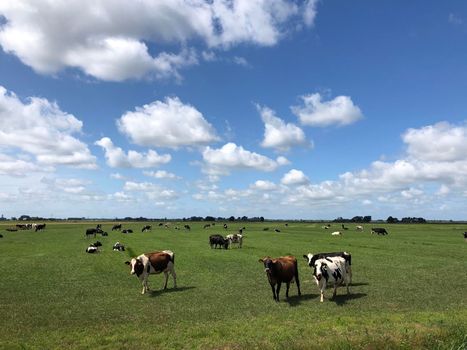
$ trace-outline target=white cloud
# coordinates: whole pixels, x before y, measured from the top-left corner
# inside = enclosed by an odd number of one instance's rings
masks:
[[[173,173],[168,172],[164,170],[159,170],[157,171],[144,171],[143,174],[147,176],[153,177],[159,179],[180,179],[180,177]]]
[[[204,171],[210,174],[221,175],[227,175],[232,169],[253,169],[263,171],[274,171],[280,166],[289,162],[285,157],[279,157],[275,160],[269,158],[260,154],[246,150],[242,146],[238,146],[234,143],[228,143],[219,149],[213,149],[209,147],[205,148],[202,154],[207,167]]]
[[[403,140],[408,146],[407,151],[409,156],[419,160],[428,161],[454,161],[467,159],[467,126],[454,126],[446,122],[441,122],[434,125],[426,126],[420,129],[408,129],[403,135]]]
[[[302,171],[295,169],[293,169],[286,173],[281,180],[281,183],[285,185],[303,185],[309,183],[309,180]]]
[[[141,182],[127,181],[124,185],[123,190],[129,192],[141,192],[145,194],[148,199],[155,200],[159,200],[163,199],[166,200],[170,200],[177,199],[179,196],[177,192],[173,190],[169,189],[163,188],[153,183],[145,182]]]
[[[175,148],[183,146],[189,146],[204,145],[219,140],[212,126],[208,123],[197,109],[190,105],[184,104],[176,97],[173,98],[167,97],[164,102],[160,101],[156,101],[148,105],[141,107],[137,107],[135,111],[131,112],[127,112],[116,122],[120,131],[131,139],[135,143],[142,146],[169,147]]]
[[[96,159],[90,152],[86,144],[77,139],[73,135],[81,132],[83,123],[72,115],[60,110],[58,105],[42,98],[32,97],[28,99],[27,103],[23,103],[14,93],[8,93],[4,87],[0,86],[0,145],[13,151],[20,150],[34,156],[39,164],[48,166],[65,165],[75,167],[91,169],[96,168]]]
[[[286,123],[275,115],[274,111],[268,108],[257,105],[257,108],[265,125],[264,139],[261,144],[262,147],[271,148],[281,151],[287,151],[294,146],[305,146],[309,144],[302,129],[291,123]]]
[[[62,191],[66,193],[73,194],[79,194],[83,193],[86,189],[90,182],[85,180],[73,178],[63,179],[65,178],[42,178],[41,182],[47,185],[50,190],[54,192],[60,192]]]
[[[251,190],[252,189],[264,191],[269,191],[277,189],[277,185],[270,181],[262,180],[257,180],[254,184],[250,185]]]
[[[109,175],[111,176],[110,177],[114,179],[121,180],[126,180],[126,177],[122,175],[119,173],[113,173]]]
[[[18,159],[15,159],[7,155],[0,153],[0,175],[20,176],[24,176],[32,172],[43,171],[39,166],[33,163]]]
[[[306,95],[301,97],[303,101],[303,105],[299,106],[293,106],[292,109],[293,113],[297,115],[303,125],[322,127],[333,125],[343,126],[351,124],[362,118],[363,115],[359,107],[355,105],[350,97],[346,96],[339,96],[329,101],[322,101],[322,96],[318,93]]]
[[[194,0],[143,0],[135,2],[120,0],[95,1],[91,0],[69,0],[65,3],[42,0],[5,0],[0,3],[0,14],[6,21],[0,29],[0,44],[5,52],[16,55],[23,63],[42,73],[53,74],[67,67],[78,68],[87,74],[103,80],[119,81],[132,78],[141,78],[151,75],[158,77],[178,76],[179,69],[197,63],[196,55],[192,50],[184,48],[191,42],[204,42],[207,48],[227,49],[235,45],[246,43],[263,46],[275,45],[285,33],[303,22],[308,27],[312,25],[316,14],[316,0],[310,0],[300,5],[293,1],[281,0],[218,0],[214,1]],[[168,44],[181,47],[177,52],[160,51]]]
[[[105,137],[95,142],[95,144],[101,146],[105,151],[105,155],[107,163],[110,167],[129,168],[144,168],[155,167],[170,162],[171,158],[170,154],[159,155],[155,150],[150,150],[146,153],[141,153],[131,150],[127,154],[120,148],[114,145],[110,138]]]

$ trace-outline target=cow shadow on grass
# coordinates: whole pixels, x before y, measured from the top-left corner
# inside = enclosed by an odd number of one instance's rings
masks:
[[[294,307],[300,305],[302,302],[319,297],[319,295],[317,294],[313,294],[309,293],[311,294],[303,294],[300,296],[297,295],[289,296],[289,298],[285,299],[285,303],[286,302],[292,307]]]
[[[196,288],[197,287],[191,286],[185,286],[183,287],[171,288],[155,290],[150,290],[149,293],[151,297],[156,297],[163,294],[170,293],[182,292]]]
[[[349,299],[350,300],[359,299],[367,296],[367,294],[365,293],[353,293],[351,292],[350,294],[346,294],[336,295],[336,297],[328,299],[330,300],[328,301],[334,302],[337,304],[335,305],[341,306],[345,305]]]

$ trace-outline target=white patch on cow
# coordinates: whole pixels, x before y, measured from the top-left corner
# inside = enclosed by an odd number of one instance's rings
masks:
[[[331,235],[334,236],[338,236],[343,234],[339,231],[334,231],[336,232],[332,232]]]

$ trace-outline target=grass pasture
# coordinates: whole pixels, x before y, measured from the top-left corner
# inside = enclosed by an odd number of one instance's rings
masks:
[[[0,227],[0,293],[0,349],[316,349],[467,349],[467,244],[461,234],[467,227],[453,224],[399,225],[383,225],[389,232],[388,236],[371,236],[368,224],[363,232],[354,231],[354,225],[341,237],[331,237],[329,230],[323,230],[320,224],[300,223],[281,224],[271,223],[232,223],[226,231],[219,225],[203,230],[203,223],[190,223],[192,231],[159,228],[154,222],[152,232],[140,233],[143,223],[126,223],[123,228],[132,228],[135,233],[127,235],[110,231],[111,223],[103,223],[103,229],[109,233],[108,237],[97,237],[103,244],[101,254],[85,254],[85,248],[93,239],[84,237],[85,229],[96,223],[47,223],[47,230],[37,233],[30,231],[5,232],[6,224]],[[319,302],[319,293],[302,255],[309,252],[348,250],[353,254],[353,283],[350,296],[345,295],[345,288],[339,288],[336,300],[329,300],[333,289],[328,289],[324,304]],[[110,248],[117,240],[137,253],[161,249],[174,250],[178,289],[172,289],[173,283],[169,278],[168,291],[161,291],[163,275],[149,277],[151,292],[141,296],[141,285],[123,262],[129,259],[125,252],[115,252]],[[302,297],[297,297],[296,285],[291,285],[289,301],[285,299],[285,288],[283,284],[280,303],[273,302],[272,293],[258,258],[268,255],[274,257],[292,253],[299,261]],[[208,235],[215,233],[232,233],[246,225],[243,249],[215,250],[208,246]],[[281,233],[272,232],[273,227],[280,227]]]

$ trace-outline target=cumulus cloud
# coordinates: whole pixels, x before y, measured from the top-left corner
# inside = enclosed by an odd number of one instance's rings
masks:
[[[86,188],[90,183],[89,181],[80,179],[72,178],[64,179],[66,178],[44,178],[40,181],[47,185],[50,190],[54,192],[63,192],[71,194],[80,194],[84,192]]]
[[[293,169],[289,171],[289,172],[285,174],[281,180],[281,183],[285,185],[303,185],[309,183],[309,179],[306,176],[301,170]]]
[[[155,150],[150,150],[146,153],[141,153],[131,150],[127,154],[120,148],[114,145],[110,138],[105,137],[95,142],[95,144],[101,147],[105,150],[105,155],[107,163],[110,167],[129,168],[144,168],[155,167],[170,162],[171,158],[170,154],[159,155]]]
[[[274,111],[268,108],[257,105],[257,107],[265,126],[264,138],[261,144],[262,147],[273,148],[279,151],[287,151],[294,146],[305,146],[309,144],[302,129],[291,123],[286,123],[281,119],[276,116]]]
[[[0,44],[4,51],[15,55],[25,64],[44,74],[55,73],[67,67],[77,68],[99,79],[116,81],[153,75],[158,77],[177,76],[179,69],[197,63],[196,54],[186,47],[190,42],[203,43],[209,49],[227,49],[238,44],[247,43],[262,46],[275,45],[285,33],[303,23],[308,27],[313,24],[316,13],[316,0],[308,0],[301,4],[288,0],[269,1],[265,0],[218,0],[214,1],[196,0],[142,0],[134,3],[123,0],[109,0],[97,2],[93,0],[70,0],[65,3],[45,0],[8,0],[0,2],[0,15],[6,20],[0,28]],[[162,51],[169,45],[181,48],[174,52]]]
[[[176,179],[180,179],[180,177],[173,173],[168,172],[164,170],[160,170],[156,171],[144,171],[143,174],[147,176],[153,177],[159,179],[172,179],[170,180]]]
[[[81,132],[83,123],[71,114],[61,111],[58,105],[43,98],[31,97],[24,103],[13,93],[9,93],[4,87],[0,86],[0,146],[15,151],[19,150],[33,155],[39,164],[50,166],[63,165],[92,169],[96,168],[96,158],[92,155],[87,146],[73,135]]]
[[[351,124],[362,118],[363,115],[359,107],[355,105],[350,97],[346,96],[339,96],[329,101],[322,101],[322,96],[318,93],[301,96],[304,105],[292,106],[293,113],[298,116],[300,122],[304,125],[319,127],[334,125],[342,126]]]
[[[250,185],[250,188],[253,189],[264,191],[269,191],[277,189],[277,185],[270,181],[262,180],[257,180],[254,184]]]
[[[31,172],[44,171],[44,169],[41,169],[38,165],[22,160],[13,158],[7,155],[0,153],[0,175],[21,176],[25,176]]]
[[[169,189],[163,188],[153,183],[147,182],[141,182],[127,181],[124,185],[123,190],[129,192],[141,192],[145,194],[149,199],[156,200],[173,200],[178,198],[179,196],[176,191]]]
[[[284,157],[279,157],[275,160],[269,158],[260,154],[246,150],[242,146],[238,146],[234,143],[228,143],[219,149],[213,149],[207,146],[202,153],[203,159],[207,167],[204,171],[210,174],[225,175],[229,174],[232,169],[253,169],[263,171],[274,171],[280,166],[287,164],[288,160]]]
[[[188,146],[205,145],[219,139],[216,135],[214,129],[197,109],[191,105],[182,103],[177,97],[173,98],[169,97],[162,101],[156,101],[142,107],[137,107],[135,111],[127,112],[117,121],[117,125],[120,131],[131,139],[134,143],[142,146],[167,147],[176,148],[182,146]]]

